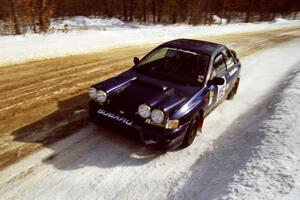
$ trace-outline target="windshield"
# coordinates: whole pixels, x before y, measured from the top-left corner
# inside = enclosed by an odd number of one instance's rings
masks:
[[[143,58],[139,64],[134,67],[134,70],[139,73],[163,80],[174,82],[186,85],[198,85],[203,83],[209,61],[209,56],[196,53],[184,50],[171,48],[161,48],[154,51]]]

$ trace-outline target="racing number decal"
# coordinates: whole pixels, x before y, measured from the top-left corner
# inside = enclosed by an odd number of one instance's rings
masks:
[[[218,85],[217,100],[217,101],[221,99],[221,98],[225,96],[226,90],[226,86],[227,82],[226,84],[226,78],[225,77],[221,77],[224,79],[224,84],[222,85]]]
[[[210,106],[211,105],[213,101],[214,93],[213,91],[210,91],[209,95],[209,99],[208,106]]]

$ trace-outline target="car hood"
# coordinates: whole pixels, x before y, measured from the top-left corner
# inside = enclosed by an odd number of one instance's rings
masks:
[[[108,95],[108,99],[107,103],[113,108],[125,111],[125,112],[136,113],[139,105],[143,104],[147,104],[152,108],[158,108],[164,110],[165,113],[170,114],[178,109],[183,105],[193,96],[202,89],[201,86],[186,86],[157,79],[142,75],[133,71],[134,70],[129,70],[116,77],[109,79],[94,86],[98,90],[100,89],[106,91]]]

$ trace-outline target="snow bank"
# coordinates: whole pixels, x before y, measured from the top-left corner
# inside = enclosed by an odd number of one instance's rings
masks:
[[[279,17],[275,18],[273,22],[276,23],[285,23],[289,21],[286,19],[280,18],[282,17]]]
[[[214,23],[222,25],[227,24],[228,20],[225,18],[220,18],[219,16],[215,15],[212,16],[212,17],[214,21]]]
[[[75,16],[77,17],[73,17],[66,19],[56,19],[52,20],[51,26],[55,28],[64,27],[65,25],[72,26],[90,26],[88,27],[94,26],[98,26],[107,28],[110,27],[122,27],[127,24],[125,23],[119,19],[115,18],[91,18],[83,16]]]
[[[300,26],[300,21],[289,21],[285,23],[235,24],[230,24],[222,26],[217,25],[207,26],[172,25],[166,26],[161,25],[145,26],[146,25],[133,26],[133,24],[128,24],[122,28],[115,28],[122,24],[122,22],[116,19],[104,20],[89,19],[84,17],[76,17],[69,20],[69,23],[82,24],[93,24],[107,26],[105,27],[111,26],[111,29],[101,30],[90,30],[74,31],[67,33],[52,33],[44,35],[38,34],[27,34],[23,36],[4,36],[0,37],[0,45],[1,49],[0,58],[0,66],[21,62],[63,56],[72,55],[95,52],[112,48],[123,46],[167,41],[175,38],[214,35],[265,30],[271,30],[275,28],[295,26]],[[62,26],[68,19],[60,22]]]
[[[269,107],[270,111],[267,117],[261,121],[258,126],[250,127],[251,132],[255,133],[260,137],[264,138],[261,143],[253,149],[251,157],[247,162],[244,169],[240,170],[234,177],[232,182],[229,187],[228,194],[223,197],[225,199],[250,199],[254,200],[265,199],[277,199],[284,196],[285,199],[295,199],[296,196],[300,197],[300,178],[299,176],[300,168],[300,96],[300,63],[290,77],[288,84],[284,90],[279,92],[274,98]],[[285,195],[291,192],[293,188],[292,193],[286,197]]]

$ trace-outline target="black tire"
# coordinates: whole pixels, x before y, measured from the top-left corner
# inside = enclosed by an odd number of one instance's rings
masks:
[[[94,122],[96,122],[96,115],[94,111],[90,108],[89,109],[89,121]]]
[[[227,97],[227,100],[232,100],[236,94],[238,89],[239,83],[239,79],[238,79],[235,84],[235,85],[230,92]]]
[[[183,148],[185,148],[191,145],[193,142],[197,134],[198,126],[198,125],[200,121],[200,120],[204,120],[199,116],[201,115],[198,115],[192,119],[189,127],[184,138],[183,142],[181,146]]]

